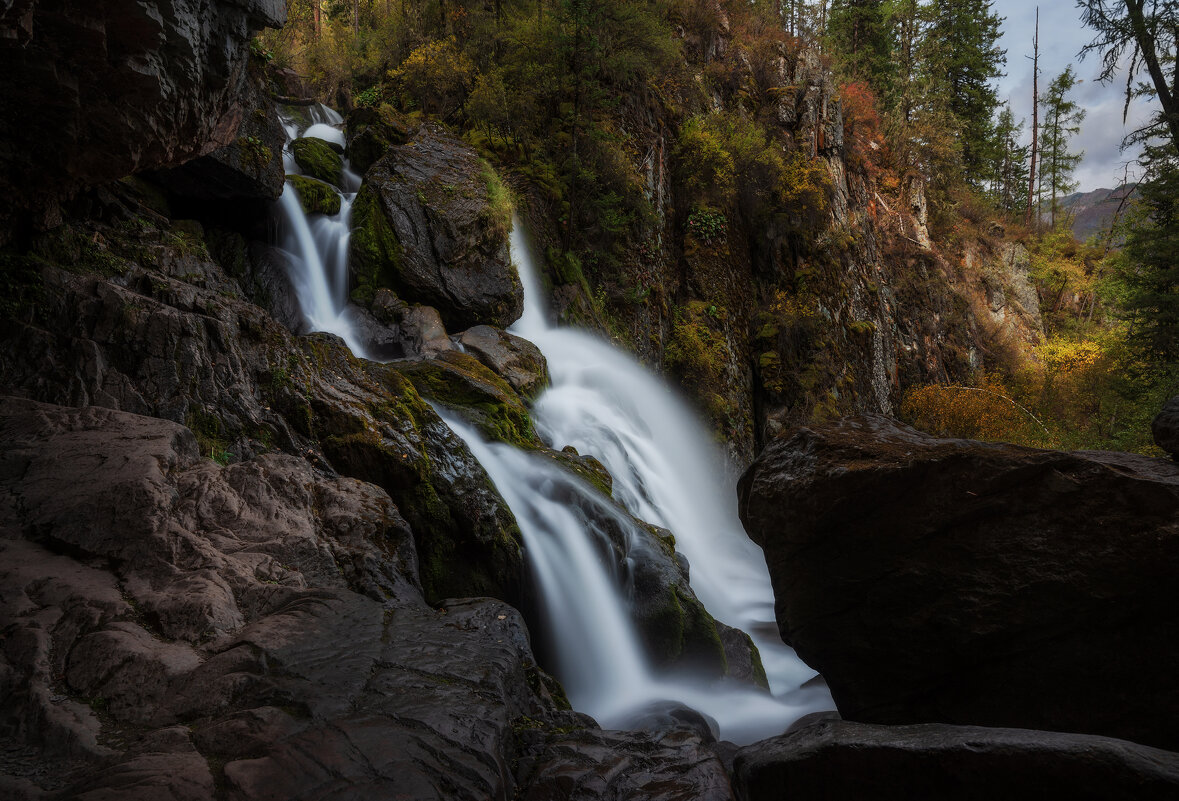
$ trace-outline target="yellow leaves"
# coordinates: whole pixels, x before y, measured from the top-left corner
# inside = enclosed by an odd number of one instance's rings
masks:
[[[449,112],[461,102],[462,97],[471,85],[476,69],[470,58],[458,48],[455,38],[451,36],[444,39],[430,41],[414,49],[399,66],[388,73],[389,80],[402,93],[428,112],[443,114]]]
[[[940,436],[987,440],[999,440],[1043,446],[1050,445],[1050,437],[1035,415],[1010,396],[1010,390],[995,376],[981,373],[974,386],[954,385],[927,385],[910,388],[904,395],[900,410],[900,417],[917,428]]]
[[[1048,370],[1058,374],[1062,377],[1093,369],[1105,358],[1105,350],[1099,343],[1092,341],[1069,341],[1056,339],[1045,343],[1038,348],[1038,354]]]

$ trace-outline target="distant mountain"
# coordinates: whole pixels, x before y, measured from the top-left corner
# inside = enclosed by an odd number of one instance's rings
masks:
[[[1070,194],[1060,201],[1061,208],[1072,215],[1072,228],[1076,239],[1083,242],[1093,235],[1108,231],[1115,214],[1121,205],[1124,213],[1123,198],[1134,193],[1136,185],[1132,184],[1114,189],[1102,188],[1087,192]],[[1125,203],[1132,202],[1133,197]]]

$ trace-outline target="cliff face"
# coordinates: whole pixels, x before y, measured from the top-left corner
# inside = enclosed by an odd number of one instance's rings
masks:
[[[59,200],[83,187],[98,185],[144,169],[174,166],[232,143],[248,110],[243,102],[251,36],[265,26],[282,26],[286,14],[284,0],[168,0],[151,4],[130,0],[25,0],[5,4],[0,16],[0,109],[0,219],[17,213],[35,225],[60,222]]]
[[[601,325],[651,365],[668,372],[697,402],[738,463],[747,462],[768,436],[786,425],[851,412],[894,412],[909,385],[964,378],[976,370],[1023,359],[1043,334],[1035,292],[1028,279],[1028,252],[999,227],[963,208],[963,224],[932,240],[922,182],[889,177],[883,139],[865,136],[857,121],[845,121],[840,89],[817,53],[779,45],[772,57],[742,51],[730,35],[723,11],[716,7],[719,23],[707,36],[683,33],[687,66],[695,79],[676,93],[642,92],[624,99],[617,123],[652,211],[632,251],[619,259],[617,268],[592,277],[605,301]],[[701,230],[700,195],[689,178],[700,167],[682,142],[694,116],[731,115],[755,119],[772,132],[788,163],[801,164],[784,192],[788,203],[768,217],[751,214],[741,195],[761,187],[737,187],[738,200],[724,211],[718,231]],[[557,287],[557,304],[569,318],[584,320],[594,314],[575,287]],[[543,203],[535,203],[532,222],[543,232],[550,223]],[[760,85],[765,97],[756,105],[748,99]],[[553,269],[553,283],[562,284],[561,269]],[[819,202],[809,192],[819,186]]]

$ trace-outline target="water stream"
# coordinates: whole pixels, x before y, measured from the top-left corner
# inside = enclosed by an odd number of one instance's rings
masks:
[[[678,551],[688,557],[692,589],[716,619],[749,633],[760,650],[772,693],[732,681],[709,682],[657,675],[647,662],[630,611],[626,572],[608,557],[622,531],[624,551],[648,536],[630,517],[594,489],[548,459],[501,443],[489,443],[451,412],[440,412],[485,468],[520,524],[542,607],[543,624],[557,672],[575,708],[594,716],[604,727],[622,726],[636,710],[654,701],[673,700],[715,718],[722,738],[744,743],[779,733],[791,722],[809,711],[834,708],[823,686],[801,688],[814,674],[777,638],[772,591],[762,552],[745,534],[736,515],[736,494],[720,451],[683,401],[629,355],[587,331],[550,325],[537,267],[520,222],[514,221],[510,250],[524,287],[524,313],[509,330],[537,344],[547,359],[553,385],[534,403],[533,420],[542,440],[557,450],[569,445],[602,461],[614,478],[614,497],[631,515],[674,532]],[[339,334],[359,357],[368,350],[357,334],[348,300],[347,256],[349,213],[360,179],[347,169],[339,215],[306,217],[289,182],[280,202],[284,224],[283,247],[294,257],[292,278],[308,328]],[[321,107],[304,134],[331,140],[340,135],[338,114]],[[298,136],[298,125],[288,122],[288,136]]]

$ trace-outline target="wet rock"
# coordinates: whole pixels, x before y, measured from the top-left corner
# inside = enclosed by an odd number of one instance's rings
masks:
[[[479,428],[482,433],[490,439],[515,444],[521,447],[534,448],[540,445],[532,426],[530,417],[520,398],[509,384],[471,355],[450,350],[438,353],[435,358],[399,363],[395,367],[406,375],[422,395],[457,410]]]
[[[1152,422],[1151,428],[1154,441],[1162,450],[1169,454],[1175,459],[1179,460],[1179,395],[1168,401]]]
[[[689,799],[704,801],[730,801],[733,797],[723,765],[694,731],[669,733],[660,741],[642,733],[599,730],[569,725],[551,728],[538,725],[520,729],[522,752],[518,759],[517,777],[521,788],[518,797],[526,801],[547,801],[556,797],[573,801],[625,801],[638,798],[662,801]]]
[[[843,717],[875,723],[939,722],[1074,731],[1106,735],[1171,749],[1179,747],[1169,711],[1179,705],[1179,692],[1168,671],[1155,668],[1179,660],[1179,591],[1169,568],[1179,559],[1179,467],[1168,461],[1129,454],[1043,451],[1000,444],[935,439],[882,417],[868,416],[807,428],[770,444],[739,482],[741,517],[752,537],[764,547],[777,598],[776,613],[782,635],[808,664],[823,673]]]
[[[717,722],[708,716],[677,702],[670,701],[654,702],[642,709],[626,720],[623,729],[646,732],[657,740],[661,740],[668,736],[681,737],[686,734],[697,738],[704,744],[715,743],[719,730]]]
[[[428,599],[482,594],[517,602],[523,597],[524,571],[516,524],[481,467],[397,370],[355,359],[339,339],[322,334],[298,338],[242,297],[244,290],[201,250],[178,246],[174,234],[150,229],[134,236],[98,226],[69,233],[69,243],[81,243],[69,260],[72,270],[34,260],[24,275],[30,292],[43,299],[0,329],[0,384],[11,392],[62,405],[95,404],[168,419],[192,427],[202,454],[224,460],[244,459],[274,449],[294,454],[322,467],[376,482],[389,492],[415,530]],[[160,269],[148,269],[124,258],[127,252]],[[50,257],[64,246],[56,240],[43,251]]]
[[[429,306],[416,305],[411,309],[406,310],[401,317],[401,329],[411,345],[410,349],[416,357],[437,358],[446,352],[458,350],[448,335],[438,310]],[[377,295],[386,296],[392,293],[387,290],[381,290]]]
[[[1172,799],[1179,791],[1179,755],[1115,739],[1086,735],[1004,728],[962,727],[933,724],[891,726],[824,720],[740,749],[735,760],[733,783],[738,798],[749,801],[791,798],[871,798],[883,801],[919,798],[989,799]]]
[[[526,400],[534,400],[550,382],[544,357],[536,346],[527,340],[491,326],[476,326],[460,334],[458,338],[465,350],[504,379]]]
[[[320,139],[309,137],[292,140],[290,145],[292,154],[296,162],[307,176],[336,186],[341,185],[343,165],[341,157],[327,143]]]
[[[249,295],[259,306],[268,311],[273,319],[290,331],[297,332],[302,328],[302,315],[296,294],[290,278],[294,268],[294,258],[281,248],[256,242],[249,245],[248,274],[243,281]]]
[[[393,148],[369,169],[353,209],[353,233],[350,250],[356,286],[353,297],[364,304],[370,302],[379,288],[392,288],[404,301],[437,307],[448,329],[461,330],[484,323],[505,327],[518,318],[524,305],[520,282],[508,255],[509,210],[498,206],[488,187],[499,182],[471,148],[436,125],[420,127],[411,142]]]
[[[250,38],[264,26],[279,27],[286,21],[282,0],[222,0],[203,6],[175,0],[140,2],[133,0],[70,0],[59,3],[37,2],[26,8],[32,34],[23,47],[0,47],[0,73],[6,77],[0,89],[0,140],[7,143],[0,172],[0,218],[16,210],[47,213],[51,200],[82,187],[108,182],[139,170],[175,166],[234,143],[244,118],[253,110],[243,106]]]
[[[323,214],[331,216],[339,213],[341,206],[341,197],[337,190],[330,185],[319,180],[299,175],[290,175],[286,177],[291,183],[297,193],[301,206],[306,214]]]

